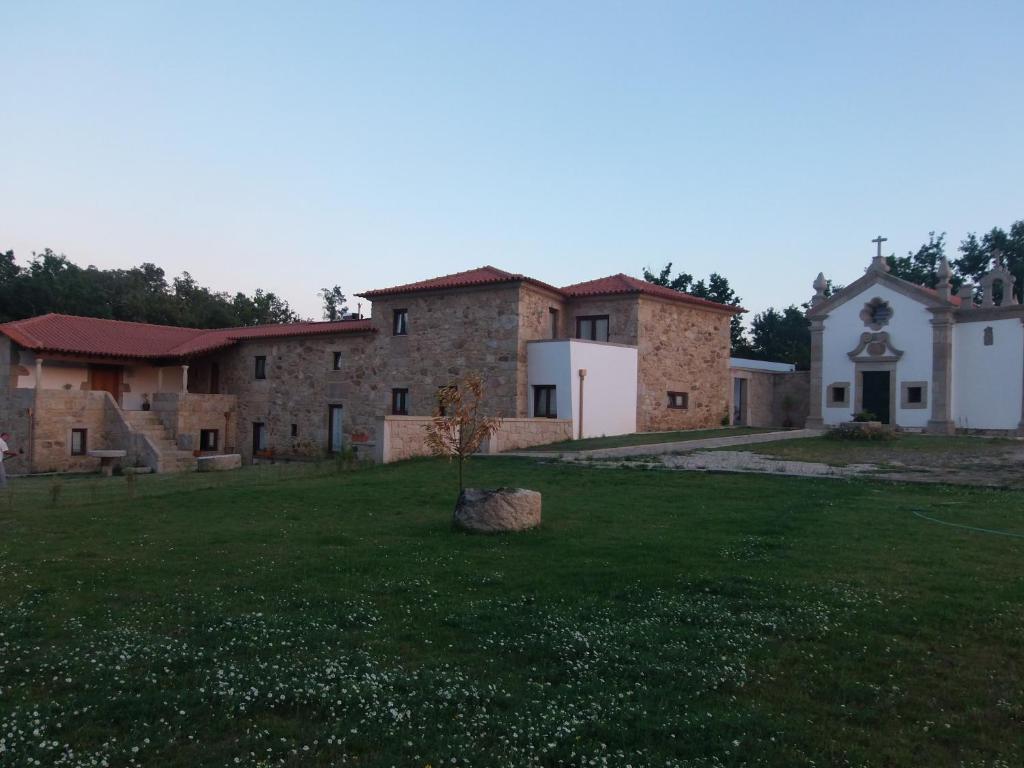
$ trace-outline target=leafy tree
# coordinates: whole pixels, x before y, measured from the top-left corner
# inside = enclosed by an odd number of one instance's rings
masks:
[[[1019,301],[1024,302],[1024,220],[1018,220],[1011,225],[1008,232],[998,227],[993,228],[979,239],[975,233],[969,233],[959,246],[960,257],[953,264],[955,270],[962,279],[977,282],[991,268],[993,259],[998,251],[1006,266],[1016,279],[1014,291]]]
[[[932,230],[929,234],[929,239],[927,243],[922,244],[916,252],[910,252],[904,257],[888,256],[886,260],[890,270],[890,274],[918,285],[935,288],[938,282],[937,274],[940,261],[945,255],[945,233],[937,235]],[[957,279],[955,283],[957,288],[961,281]]]
[[[323,320],[336,321],[342,319],[348,310],[346,303],[347,300],[339,285],[336,285],[331,288],[322,288],[319,293],[322,300],[323,310]]]
[[[200,286],[187,271],[168,284],[164,270],[149,262],[130,269],[100,270],[93,266],[83,268],[73,263],[65,255],[46,249],[33,257],[26,267],[19,267],[11,250],[0,254],[0,323],[52,312],[112,319],[206,328],[290,322],[299,319],[288,303],[272,292],[257,290],[252,297],[240,292],[233,297]]]
[[[797,368],[805,371],[810,365],[810,328],[803,309],[793,304],[779,311],[772,307],[755,315],[751,323],[750,351],[756,359],[783,361],[796,364]]]
[[[644,279],[651,283],[730,306],[741,306],[741,299],[735,293],[726,278],[718,273],[711,273],[707,281],[702,279],[695,281],[690,273],[680,272],[673,278],[671,274],[673,264],[670,262],[656,275],[648,268],[643,269]],[[730,321],[730,332],[731,346],[734,353],[748,349],[740,315],[733,315]]]

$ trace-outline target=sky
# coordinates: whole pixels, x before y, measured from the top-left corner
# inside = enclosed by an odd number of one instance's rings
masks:
[[[669,263],[698,276],[723,273],[751,312],[807,301],[817,272],[846,284],[861,274],[874,252],[872,237],[885,235],[887,249],[902,255],[943,230],[954,247],[966,235],[1024,219],[1024,62],[1019,41],[1023,2],[496,2],[126,2],[28,3],[0,0],[3,57],[0,79],[0,250],[14,249],[21,262],[46,247],[104,269],[155,262],[173,276],[187,270],[201,283],[223,291],[273,290],[306,316],[320,316],[318,289],[339,284],[356,307],[354,293],[490,264],[561,286],[622,271],[636,276]]]

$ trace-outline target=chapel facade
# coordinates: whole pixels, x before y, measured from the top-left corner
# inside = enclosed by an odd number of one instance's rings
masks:
[[[870,414],[878,420],[898,428],[941,434],[968,432],[1015,435],[1024,434],[1024,308],[1014,296],[1014,276],[998,261],[976,287],[966,283],[954,295],[951,284],[952,270],[944,257],[939,266],[937,287],[933,290],[890,275],[878,238],[879,251],[862,277],[831,296],[826,296],[827,281],[821,273],[813,283],[815,291],[807,316],[811,325],[811,365],[808,427],[827,427],[849,421],[857,414]]]

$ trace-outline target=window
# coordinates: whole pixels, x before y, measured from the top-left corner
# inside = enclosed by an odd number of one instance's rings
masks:
[[[900,407],[904,409],[923,409],[927,408],[927,399],[928,383],[925,381],[913,381],[909,382],[901,382],[901,388]]]
[[[983,333],[983,346],[992,346],[994,343],[994,329],[990,326],[984,328]]]
[[[204,429],[200,431],[200,450],[205,451],[214,451],[218,450],[219,434],[218,430],[214,429]]]
[[[408,396],[409,390],[406,388],[396,388],[392,390],[392,415],[408,415]]]
[[[253,422],[253,452],[257,453],[268,450],[267,432],[265,423],[257,422]]]
[[[447,415],[446,401],[448,397],[457,393],[458,389],[457,385],[445,385],[438,388],[438,400],[437,415],[444,417]]]
[[[393,335],[398,336],[407,335],[408,311],[407,309],[394,309],[393,328]]]
[[[254,375],[255,379],[260,380],[266,379],[266,356],[255,356]]]
[[[298,436],[298,425],[293,423],[292,425],[291,423],[291,437],[293,438],[297,438]]]
[[[555,339],[559,338],[560,328],[560,313],[558,309],[553,307],[549,307],[550,327],[550,338]]]
[[[688,409],[688,392],[673,392],[671,391],[667,393],[668,397],[668,407],[675,409]]]
[[[826,407],[849,407],[850,403],[850,386],[849,382],[834,382],[827,387]]]
[[[71,456],[82,456],[87,455],[87,429],[71,429]]]
[[[534,417],[542,418],[557,418],[556,387],[552,385],[539,385],[534,387]]]
[[[609,336],[609,315],[602,315],[600,316],[589,316],[577,317],[576,322],[576,337],[579,339],[608,342]]]
[[[337,351],[333,352],[333,358],[332,369],[337,371],[342,369],[342,353]]]

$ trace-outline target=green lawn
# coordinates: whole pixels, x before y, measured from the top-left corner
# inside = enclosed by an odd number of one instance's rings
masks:
[[[746,427],[726,427],[721,428],[664,432],[637,433],[607,437],[591,438],[564,441],[531,447],[523,450],[552,452],[589,450],[696,440],[778,431],[774,429]]]
[[[67,481],[54,497],[50,480],[26,481],[0,504],[0,765],[495,766],[1009,766],[1024,763],[1024,540],[949,528],[916,518],[913,509],[947,521],[1024,533],[1024,493],[773,477],[591,468],[507,457],[471,461],[468,478],[478,486],[521,485],[543,491],[545,524],[539,531],[490,538],[456,533],[449,526],[454,468],[430,459],[336,474],[319,470],[246,471],[221,478],[141,478],[131,490],[125,479]]]
[[[946,461],[956,463],[968,458],[994,457],[1023,445],[1019,440],[965,436],[937,436],[903,432],[890,440],[876,441],[831,439],[823,436],[796,440],[762,443],[743,449],[780,459],[826,463],[835,466],[842,466],[853,463],[932,463]]]

